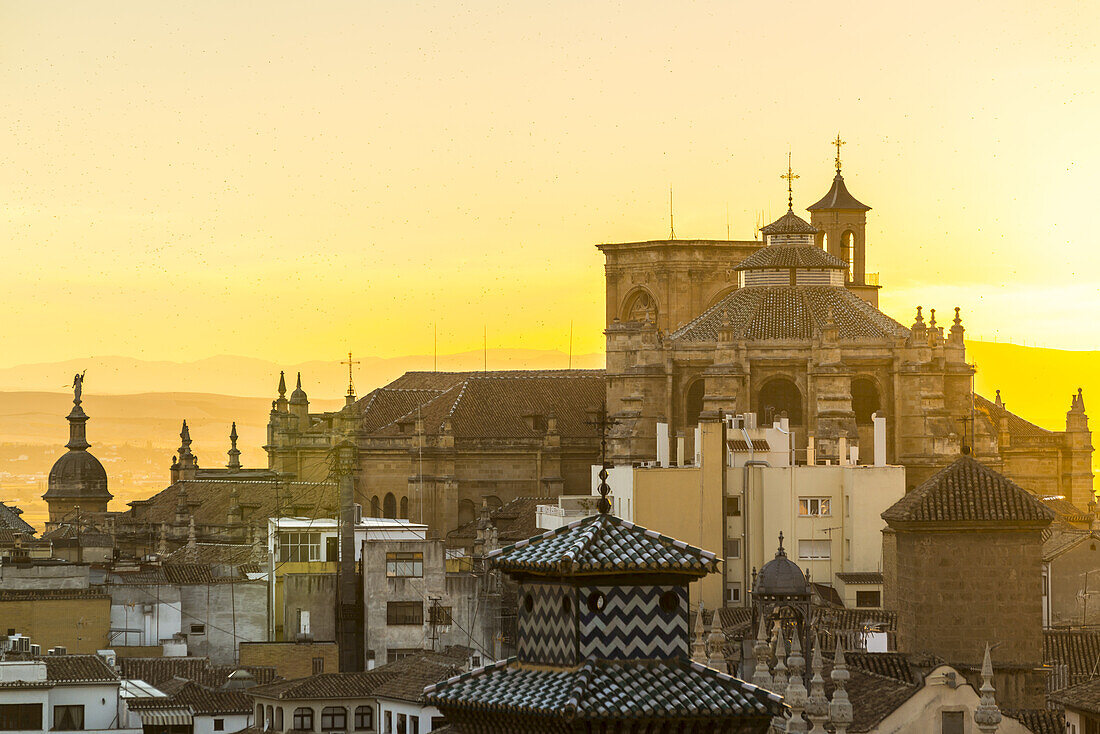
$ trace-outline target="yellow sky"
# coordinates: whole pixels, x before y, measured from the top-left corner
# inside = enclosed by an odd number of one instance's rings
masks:
[[[571,319],[578,353],[602,349],[602,262],[594,243],[667,236],[667,186],[676,189],[676,231],[680,237],[725,237],[727,204],[734,238],[750,238],[757,210],[782,214],[785,196],[780,176],[791,148],[797,173],[796,207],[805,207],[826,192],[832,173],[831,137],[842,132],[848,188],[870,206],[868,270],[882,272],[884,309],[908,324],[916,303],[944,310],[961,305],[971,334],[1065,348],[1095,348],[1100,283],[1094,214],[1100,167],[1095,121],[1100,118],[1100,16],[1091,2],[779,3],[554,2],[542,3],[287,2],[87,3],[0,1],[0,235],[5,318],[0,319],[0,365],[100,354],[183,360],[227,352],[287,361],[334,357],[349,349],[381,356],[430,352],[433,322],[439,322],[440,351],[479,348],[486,324],[491,346],[566,349]]]

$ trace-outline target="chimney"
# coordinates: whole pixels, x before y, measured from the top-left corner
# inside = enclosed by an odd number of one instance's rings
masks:
[[[873,450],[874,454],[874,466],[886,466],[886,418],[877,411],[872,416],[874,428]]]
[[[686,437],[683,431],[678,431],[676,438],[676,465],[680,467],[685,466]]]

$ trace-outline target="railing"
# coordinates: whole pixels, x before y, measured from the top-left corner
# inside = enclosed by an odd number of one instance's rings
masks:
[[[880,286],[880,273],[876,272],[872,273],[865,273],[864,283],[865,285],[876,286]]]

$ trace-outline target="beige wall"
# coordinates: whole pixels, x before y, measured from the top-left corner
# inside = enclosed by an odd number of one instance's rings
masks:
[[[278,675],[287,679],[293,679],[311,676],[313,672],[313,658],[323,658],[323,672],[328,673],[339,672],[338,647],[335,642],[241,642],[239,648],[240,666],[271,666],[275,668]]]
[[[100,597],[67,599],[63,598],[8,601],[0,599],[0,624],[4,629],[13,628],[19,633],[31,638],[31,643],[41,645],[43,652],[52,647],[64,646],[69,654],[94,654],[97,650],[107,648],[111,600],[107,594]]]

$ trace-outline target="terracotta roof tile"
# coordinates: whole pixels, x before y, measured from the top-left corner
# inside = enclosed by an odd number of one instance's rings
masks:
[[[1068,686],[1074,685],[1095,678],[1100,679],[1100,632],[1072,630],[1043,630],[1044,646],[1044,664],[1053,666],[1058,665],[1067,665]]]
[[[1047,526],[1054,516],[1038,499],[1003,475],[991,469],[969,456],[965,455],[938,472],[882,513],[882,517],[890,523],[993,522],[1025,523],[1040,526]]]
[[[325,673],[297,679],[276,682],[248,688],[250,695],[283,700],[358,698],[372,696],[378,688],[395,674],[376,669],[372,671],[349,673]]]
[[[1033,734],[1066,734],[1065,712],[1046,709],[1020,710],[1008,709],[1001,709],[1002,716],[1013,718]]]
[[[807,208],[808,211],[829,210],[835,209],[867,211],[872,208],[862,203],[848,192],[842,176],[838,171],[829,190],[822,199]]]
[[[97,655],[57,655],[40,658],[46,663],[48,681],[57,683],[66,682],[115,682],[119,681],[119,675]]]
[[[189,680],[211,688],[221,688],[226,682],[230,674],[236,670],[243,669],[251,673],[258,684],[270,683],[276,676],[275,668],[268,666],[212,666],[206,657],[131,658],[119,657],[118,662],[122,676],[126,678],[143,680],[152,685],[158,687],[162,684],[177,678]]]
[[[1034,424],[1013,413],[982,396],[975,393],[975,408],[985,416],[994,432],[999,431],[999,423],[1001,418],[1006,418],[1009,435],[1014,438],[1033,437],[1053,437],[1053,433]]]
[[[131,502],[131,508],[118,518],[120,525],[133,524],[151,526],[174,522],[181,491],[196,525],[225,525],[231,502],[231,491],[236,487],[239,501],[245,511],[245,522],[249,523],[261,519],[265,525],[268,517],[280,515],[306,515],[320,517],[332,516],[337,507],[335,484],[308,482],[280,482],[269,480],[196,479],[179,481],[145,500]]]
[[[876,339],[892,341],[908,334],[907,329],[844,287],[836,286],[755,286],[734,290],[705,312],[671,334],[671,340],[689,343],[716,342],[722,329],[731,331],[735,340],[808,340],[821,332],[831,312],[839,339]]]
[[[540,528],[537,526],[536,509],[538,505],[555,503],[557,498],[519,497],[489,512],[491,522],[498,532],[498,536],[501,541],[514,542],[528,538],[540,532]],[[475,518],[447,534],[449,544],[466,544],[461,542],[476,540],[480,518]]]
[[[1049,699],[1070,708],[1100,714],[1100,678],[1049,694]]]

